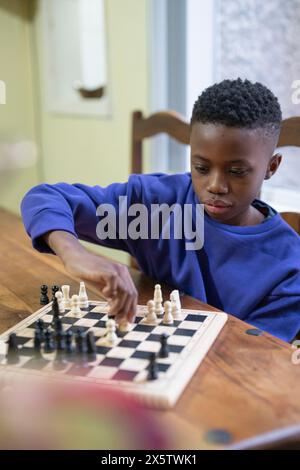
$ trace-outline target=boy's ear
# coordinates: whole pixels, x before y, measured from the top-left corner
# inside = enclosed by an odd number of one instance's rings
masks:
[[[265,179],[269,179],[275,174],[277,170],[280,165],[282,158],[282,154],[276,153],[278,154],[273,155],[271,159],[270,160],[264,180]]]

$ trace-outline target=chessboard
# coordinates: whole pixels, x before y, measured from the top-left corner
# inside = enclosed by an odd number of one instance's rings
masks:
[[[227,320],[227,315],[223,312],[202,311],[186,309],[181,309],[180,320],[173,319],[172,324],[164,324],[161,316],[152,324],[146,321],[148,307],[144,305],[138,305],[135,323],[129,324],[126,332],[116,331],[117,337],[112,346],[106,341],[107,323],[110,318],[108,302],[88,300],[88,305],[82,309],[80,314],[73,314],[71,307],[60,314],[61,335],[79,335],[82,339],[92,333],[93,338],[93,358],[77,361],[76,354],[71,354],[64,360],[60,360],[58,368],[55,357],[58,353],[54,346],[53,351],[47,351],[41,342],[38,360],[36,354],[35,334],[38,325],[55,335],[53,323],[53,302],[49,303],[0,336],[0,379],[5,377],[5,383],[14,377],[23,375],[24,377],[37,376],[83,383],[91,383],[106,387],[116,388],[134,395],[144,404],[156,408],[167,409],[174,405],[208,352]],[[18,359],[15,364],[8,360],[8,341],[13,336],[17,339]],[[167,353],[160,357],[161,337],[167,338]],[[149,378],[149,363],[155,359],[155,374]],[[63,350],[58,357],[62,358]]]

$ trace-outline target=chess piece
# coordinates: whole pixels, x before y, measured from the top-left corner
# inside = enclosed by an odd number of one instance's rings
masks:
[[[79,304],[80,308],[88,308],[89,305],[88,298],[86,291],[85,283],[84,282],[80,282],[79,299]]]
[[[63,293],[61,291],[57,291],[55,294],[55,296],[57,300],[59,309],[59,313],[61,314],[65,313],[65,308],[63,298]]]
[[[41,338],[39,333],[36,329],[35,331],[34,338],[34,359],[38,360],[42,359],[41,348]]]
[[[94,335],[92,331],[89,331],[86,336],[87,350],[87,358],[89,362],[91,362],[95,361],[97,357],[96,354],[96,349]]]
[[[48,286],[46,285],[42,285],[40,288],[40,304],[43,305],[47,305],[49,303],[49,299],[47,293],[48,295]]]
[[[60,370],[64,369],[67,365],[67,362],[65,358],[65,348],[64,333],[59,331],[56,335],[56,351],[55,358],[53,362],[53,366],[56,370]]]
[[[51,324],[56,330],[56,326],[59,322],[60,318],[59,311],[59,307],[58,302],[56,297],[55,296],[52,305],[52,311],[53,315]]]
[[[51,331],[48,329],[47,328],[44,334],[45,339],[44,346],[44,352],[45,354],[52,353],[54,350],[54,345]]]
[[[105,338],[110,345],[113,346],[116,344],[118,338],[116,332],[116,324],[115,320],[111,319],[108,319],[106,323],[107,332]]]
[[[70,286],[68,285],[63,285],[61,289],[63,294],[63,298],[64,306],[65,309],[70,309],[71,307],[70,290]]]
[[[175,322],[174,321],[172,314],[172,310],[171,303],[170,301],[166,301],[164,304],[164,308],[165,312],[164,314],[163,321],[162,319],[163,324],[167,325],[171,325]]]
[[[170,297],[171,303],[171,307],[172,315],[175,320],[179,320],[182,319],[181,311],[181,307],[179,307],[180,303],[180,299],[178,304],[178,300],[176,292],[179,292],[177,291],[172,291]]]
[[[155,303],[153,300],[149,300],[147,303],[147,312],[146,317],[143,322],[143,323],[156,324],[158,323],[157,314],[156,316],[155,307]]]
[[[147,380],[152,381],[152,380],[156,380],[158,377],[158,366],[156,361],[156,357],[155,353],[150,353],[150,360],[149,364],[147,368],[148,371]]]
[[[167,341],[168,339],[168,335],[165,333],[163,333],[160,338],[160,342],[161,346],[158,356],[161,358],[167,358],[169,355],[169,349]]]
[[[67,330],[67,331],[65,334],[65,351],[66,359],[70,361],[73,357],[74,353],[74,348],[72,343],[73,339],[73,334],[71,330]]]
[[[53,285],[52,288],[52,301],[54,300],[56,292],[58,292],[60,289],[61,288],[57,285]]]
[[[81,317],[83,312],[81,310],[79,304],[79,296],[77,295],[73,295],[71,299],[71,312],[70,312],[73,316],[77,317]]]
[[[8,343],[7,354],[6,359],[7,357],[7,364],[11,365],[13,364],[17,364],[19,361],[19,351],[17,341],[17,336],[15,333],[11,333],[9,336],[7,343]]]
[[[87,350],[85,338],[84,333],[78,328],[75,338],[76,346],[76,362],[78,367],[83,367],[87,366]]]
[[[163,300],[162,295],[161,288],[160,284],[156,284],[155,287],[154,293],[154,297],[155,311],[156,316],[160,317],[163,313],[163,308],[162,304]]]
[[[172,296],[176,302],[178,309],[182,310],[181,309],[181,306],[180,295],[178,290],[173,290],[170,295],[170,299],[171,297]]]
[[[39,318],[36,323],[36,330],[39,334],[41,339],[41,342],[43,342],[45,338],[44,335],[44,321],[40,318]]]

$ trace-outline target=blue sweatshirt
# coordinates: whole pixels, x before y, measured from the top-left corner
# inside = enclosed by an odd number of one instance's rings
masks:
[[[83,240],[126,251],[134,256],[143,272],[160,282],[164,282],[200,300],[235,316],[286,341],[291,341],[300,329],[300,237],[289,226],[274,209],[261,201],[255,200],[252,204],[269,210],[269,216],[260,224],[253,226],[233,226],[220,223],[204,214],[204,244],[201,249],[186,250],[186,239],[165,239],[160,235],[158,239],[113,239],[99,240],[96,233],[96,228],[101,217],[96,215],[96,209],[100,204],[111,203],[118,212],[119,196],[127,196],[128,205],[141,202],[150,209],[151,204],[191,204],[193,208],[200,203],[193,189],[190,173],[188,173],[175,175],[154,174],[146,175],[132,175],[126,183],[114,183],[105,188],[97,186],[92,187],[81,184],[70,185],[65,183],[53,185],[42,184],[30,190],[23,199],[21,209],[25,226],[35,248],[42,252],[52,252],[41,238],[46,232],[53,230],[61,230],[69,232]]]

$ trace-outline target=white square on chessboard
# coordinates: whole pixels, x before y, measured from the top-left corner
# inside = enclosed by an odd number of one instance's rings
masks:
[[[136,350],[140,350],[148,352],[158,352],[161,346],[159,342],[157,341],[144,341],[144,342],[139,344],[136,349]]]
[[[85,318],[82,318],[75,322],[75,326],[79,326],[91,328],[98,322],[98,320]]]
[[[161,334],[165,333],[169,335],[172,335],[176,329],[176,327],[169,326],[163,325],[159,325],[150,333],[153,334],[157,334],[161,335]]]
[[[106,313],[104,314],[108,313],[108,309],[109,310],[108,306],[98,306],[94,307],[94,308],[90,310],[90,312],[97,313],[103,313],[101,314]]]
[[[24,337],[33,338],[34,336],[34,330],[35,332],[34,328],[25,328],[22,330],[17,332],[18,335]]]
[[[184,321],[180,323],[179,328],[187,329],[196,330],[200,329],[202,322]]]
[[[109,345],[107,340],[105,336],[100,337],[95,343],[98,346],[110,347],[114,347],[118,345],[122,340],[124,338],[117,338],[115,343],[114,346]]]
[[[131,331],[122,338],[126,340],[139,341],[145,341],[146,339],[149,335],[149,333],[137,331]]]
[[[185,346],[188,344],[192,337],[187,336],[173,335],[168,338],[168,344],[172,345]]]
[[[109,351],[106,355],[106,357],[111,357],[121,359],[130,357],[133,354],[134,350],[133,348],[119,347],[115,347]]]
[[[93,332],[95,337],[101,337],[105,335],[107,331],[107,329],[105,328],[97,327],[93,327],[92,332]]]
[[[157,362],[163,364],[171,364],[175,363],[178,359],[178,353],[174,353],[170,352],[168,357],[167,358],[163,358],[157,357]]]
[[[143,370],[148,366],[149,362],[149,361],[145,359],[133,358],[129,358],[122,362],[122,363],[120,367],[119,368],[123,370],[134,371],[139,371]]]
[[[116,367],[102,366],[101,365],[99,366],[93,367],[92,370],[86,375],[89,377],[97,378],[102,379],[111,379],[113,376],[118,370]]]

